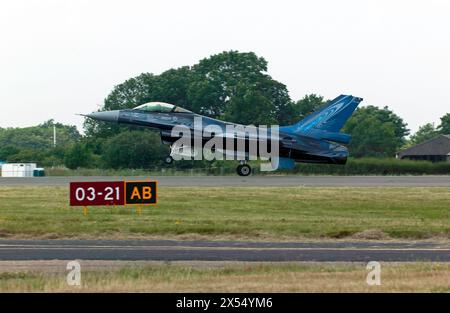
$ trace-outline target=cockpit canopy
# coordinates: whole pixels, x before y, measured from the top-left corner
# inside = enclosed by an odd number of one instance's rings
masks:
[[[132,109],[135,110],[140,110],[150,112],[172,113],[192,113],[192,112],[183,108],[170,104],[162,102],[150,102],[138,106]]]

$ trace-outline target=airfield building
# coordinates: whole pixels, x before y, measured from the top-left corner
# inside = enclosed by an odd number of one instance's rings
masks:
[[[399,159],[422,160],[427,160],[433,162],[439,162],[450,161],[450,135],[440,135],[432,139],[399,152],[397,156]]]

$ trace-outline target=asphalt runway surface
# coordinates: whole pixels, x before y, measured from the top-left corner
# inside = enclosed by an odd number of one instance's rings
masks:
[[[10,178],[0,178],[0,186],[68,186],[69,182],[74,181],[93,181],[142,180],[149,179],[158,181],[159,186],[172,186],[176,187],[191,186],[207,186],[211,187],[230,186],[234,186],[238,187],[243,186],[253,187],[260,186],[312,186],[345,186],[354,187],[358,186],[369,187],[450,187],[450,176],[251,176],[247,177],[231,176],[135,176],[131,177],[115,176],[108,176],[58,177],[53,177]]]
[[[324,262],[366,262],[371,261],[402,262],[423,261],[450,262],[450,244],[423,242],[419,243],[359,242],[263,242],[207,241],[147,240],[0,240],[0,261],[36,260],[105,260],[128,261],[244,261],[267,262],[299,261]]]

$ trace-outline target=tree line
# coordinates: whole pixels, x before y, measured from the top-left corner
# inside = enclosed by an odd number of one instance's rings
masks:
[[[319,95],[309,94],[298,100],[292,100],[286,86],[272,78],[267,72],[268,61],[251,52],[226,51],[201,60],[197,64],[168,70],[158,75],[147,73],[131,78],[116,86],[106,98],[100,111],[132,108],[144,103],[154,101],[168,102],[206,116],[242,124],[267,125],[287,125],[295,123],[324,105],[328,101]],[[120,168],[145,168],[161,166],[163,157],[168,154],[168,148],[160,143],[159,133],[144,128],[124,125],[118,125],[86,119],[84,125],[85,135],[81,136],[74,126],[58,124],[51,120],[35,127],[0,129],[0,160],[11,162],[18,161],[36,161],[44,166],[65,164],[68,168],[89,167]],[[402,148],[425,141],[441,133],[450,135],[450,114],[443,115],[440,126],[435,127],[431,124],[424,125],[408,140],[409,130],[404,120],[387,107],[366,106],[357,109],[342,131],[351,134],[353,138],[349,148],[351,155],[356,158],[367,157],[391,158]],[[177,162],[176,167],[208,166],[200,161],[194,162]],[[57,127],[59,141],[55,149],[52,144],[53,124]]]

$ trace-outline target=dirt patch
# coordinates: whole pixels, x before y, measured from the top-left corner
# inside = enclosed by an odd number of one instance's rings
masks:
[[[0,229],[0,238],[7,238],[11,236],[11,233],[6,230],[2,229]]]
[[[390,236],[386,233],[380,230],[376,229],[370,229],[372,230],[367,230],[353,234],[351,237],[351,238],[355,239],[374,240],[386,240],[390,239]]]

